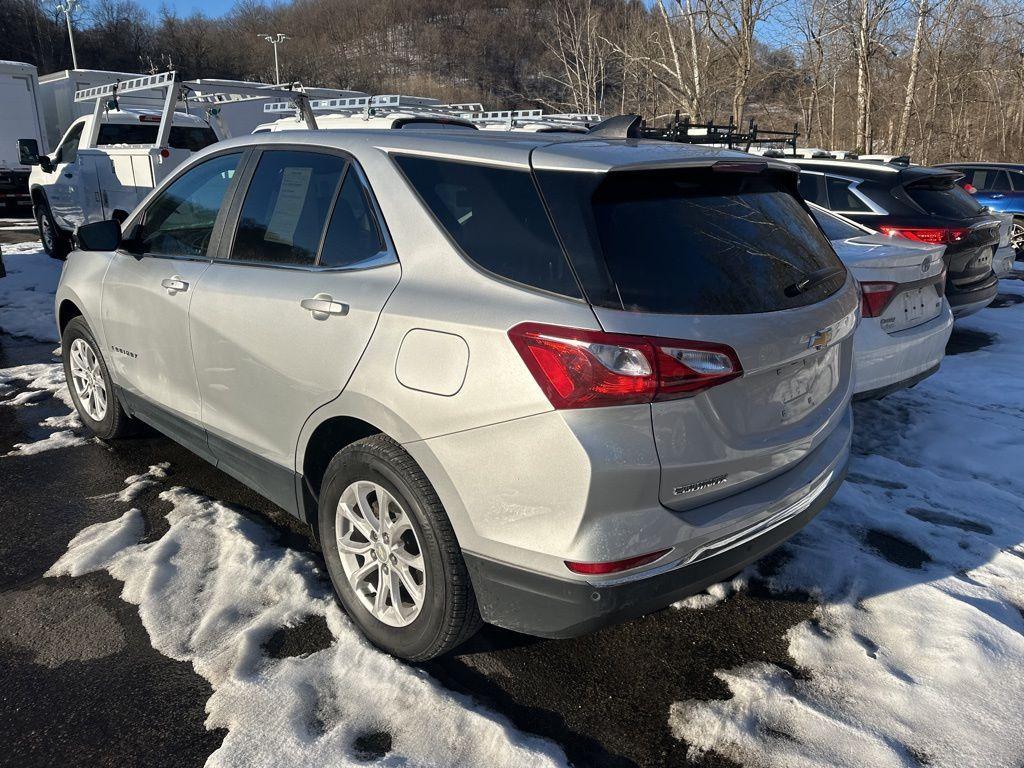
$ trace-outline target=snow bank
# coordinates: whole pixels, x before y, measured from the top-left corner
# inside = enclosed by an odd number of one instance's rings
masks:
[[[215,690],[207,705],[208,727],[229,729],[223,743],[206,765],[280,768],[311,765],[360,766],[385,752],[384,764],[408,766],[485,766],[489,768],[564,765],[563,755],[551,744],[519,734],[499,718],[441,688],[427,675],[371,648],[337,608],[324,577],[306,555],[273,544],[269,529],[221,504],[177,487],[159,496],[173,505],[166,534],[151,543],[138,543],[145,533],[141,514],[134,508],[116,520],[92,526],[79,533],[47,575],[77,575],[102,568],[124,583],[122,598],[137,605],[154,647],[172,658],[189,661]],[[334,639],[329,647],[302,657],[272,659],[263,652],[264,643],[276,632],[312,617],[324,618]],[[164,464],[125,482],[131,487],[167,473]],[[379,751],[368,757],[366,741]]]
[[[11,406],[30,406],[51,396],[63,402],[70,409],[67,414],[48,417],[39,422],[40,426],[54,430],[45,438],[29,443],[17,443],[6,455],[28,455],[54,449],[84,444],[88,440],[77,433],[84,427],[75,410],[65,379],[62,363],[39,363],[0,369],[0,399],[12,390],[16,382],[24,384],[28,387],[16,395],[0,400],[0,404]]]
[[[53,301],[63,262],[47,257],[38,242],[2,246],[3,259],[7,275],[0,280],[0,331],[11,335],[28,337],[41,341],[59,341],[54,315]]]
[[[752,766],[1020,766],[1024,757],[1024,453],[1024,306],[988,310],[962,323],[986,348],[945,359],[941,372],[912,391],[856,407],[857,434],[850,478],[833,501],[788,547],[793,556],[768,582],[776,590],[806,590],[822,602],[813,619],[789,631],[790,653],[810,679],[797,679],[774,665],[756,664],[717,673],[733,694],[727,701],[684,701],[673,704],[668,721],[675,735],[690,744],[694,757],[709,749]],[[1004,286],[1002,291],[1024,296],[1024,289]]]

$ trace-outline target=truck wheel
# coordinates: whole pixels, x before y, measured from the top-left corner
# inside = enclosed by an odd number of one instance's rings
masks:
[[[384,435],[376,435],[353,443],[336,454],[326,470],[319,502],[319,528],[323,553],[334,588],[349,617],[375,645],[392,655],[412,661],[423,661],[442,655],[474,635],[482,623],[468,573],[449,519],[432,486],[415,461],[400,445]]]
[[[133,422],[123,409],[115,393],[110,375],[97,343],[84,319],[78,316],[69,321],[62,334],[61,341],[64,372],[71,396],[82,422],[101,439],[110,440],[125,436],[131,432]]]
[[[70,237],[55,224],[47,202],[44,197],[38,204],[35,209],[37,223],[40,233],[40,237],[44,250],[50,257],[61,260],[65,260],[70,250]]]

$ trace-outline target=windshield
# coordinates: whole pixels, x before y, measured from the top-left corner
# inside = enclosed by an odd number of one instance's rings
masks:
[[[726,173],[705,169],[607,173],[603,175],[539,171],[540,184],[562,238],[591,300],[598,305],[633,311],[681,314],[738,314],[768,312],[815,303],[837,291],[845,280],[845,271],[825,236],[795,195],[795,179],[781,178],[779,174]],[[811,273],[837,267],[837,275],[802,293],[787,290]]]
[[[159,124],[155,123],[121,124],[108,123],[101,125],[97,141],[97,146],[105,146],[121,144],[128,145],[150,145],[155,143],[158,136]],[[194,152],[204,148],[216,142],[217,138],[213,130],[207,126],[171,126],[169,138],[169,147],[179,149],[185,149]]]

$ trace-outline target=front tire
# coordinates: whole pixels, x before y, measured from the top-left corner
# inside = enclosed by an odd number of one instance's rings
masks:
[[[444,654],[471,637],[482,625],[475,597],[454,531],[433,487],[414,460],[400,445],[382,434],[354,442],[334,456],[326,471],[319,502],[319,529],[324,557],[333,586],[346,612],[373,644],[390,654],[411,661],[424,661]]]
[[[42,198],[35,208],[36,219],[41,241],[45,252],[51,257],[60,260],[65,260],[71,249],[70,237],[64,231],[59,228],[54,220],[46,199]]]
[[[132,422],[123,409],[116,395],[110,374],[97,342],[84,318],[78,316],[70,320],[62,333],[61,342],[64,373],[71,396],[82,422],[98,437],[104,440],[111,440],[125,436],[131,432]]]

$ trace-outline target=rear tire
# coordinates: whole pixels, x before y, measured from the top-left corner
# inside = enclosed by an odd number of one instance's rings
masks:
[[[1012,223],[1011,234],[1011,243],[1016,251],[1015,257],[1017,261],[1024,261],[1024,216],[1015,216]]]
[[[70,236],[56,225],[46,199],[42,198],[35,207],[35,213],[41,241],[45,252],[51,257],[60,260],[65,260],[71,249],[71,243]]]
[[[116,395],[110,374],[97,342],[83,317],[79,316],[71,319],[62,333],[61,342],[64,373],[71,396],[82,423],[103,440],[111,440],[130,435],[134,424],[123,409]]]
[[[332,583],[347,614],[373,644],[394,656],[411,661],[425,661],[446,653],[476,633],[482,623],[470,579],[450,521],[432,485],[409,454],[393,440],[382,434],[352,443],[334,456],[325,473],[319,504],[319,528],[322,549]]]

